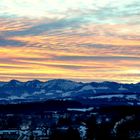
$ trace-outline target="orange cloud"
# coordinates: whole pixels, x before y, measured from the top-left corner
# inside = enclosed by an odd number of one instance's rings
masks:
[[[109,80],[123,82],[136,82],[140,81],[139,71],[140,65],[140,55],[139,51],[140,47],[139,32],[137,29],[140,26],[118,25],[96,25],[82,26],[77,29],[61,29],[49,31],[45,31],[37,35],[31,33],[22,35],[21,33],[16,31],[24,31],[28,28],[28,33],[32,27],[44,22],[44,20],[26,20],[20,19],[19,21],[6,19],[5,21],[0,20],[0,30],[4,39],[22,42],[24,42],[23,46],[7,45],[6,47],[3,45],[0,46],[0,74],[1,80],[17,79],[20,80],[38,79],[45,80],[53,78],[65,78],[77,80],[88,81],[93,81],[91,80],[100,81]],[[16,32],[13,36],[9,34],[9,31]],[[137,32],[133,32],[134,29]],[[6,36],[5,33],[9,35]]]

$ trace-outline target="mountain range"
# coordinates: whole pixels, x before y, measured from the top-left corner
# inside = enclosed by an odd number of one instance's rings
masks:
[[[84,101],[92,103],[98,102],[96,101],[103,103],[114,101],[114,104],[117,100],[117,103],[121,101],[121,103],[125,101],[125,103],[132,105],[135,102],[140,105],[140,83],[132,84],[126,84],[114,82],[107,81],[101,82],[93,82],[85,83],[62,79],[53,79],[55,80],[51,80],[44,82],[38,80],[34,80],[25,82],[18,81],[16,80],[12,80],[8,82],[0,82],[0,103],[6,102],[29,101],[38,101],[43,100],[54,99],[73,100],[71,99],[77,100]]]

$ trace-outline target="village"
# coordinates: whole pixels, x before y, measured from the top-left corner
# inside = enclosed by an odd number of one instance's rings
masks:
[[[67,110],[63,111],[58,110],[48,111],[43,111],[45,112],[38,114],[34,113],[22,114],[0,114],[0,140],[60,140],[58,139],[65,140],[73,139],[80,140],[85,140],[89,139],[90,140],[94,139],[99,140],[104,136],[104,138],[109,140],[117,138],[123,137],[127,137],[128,136],[133,138],[140,138],[140,130],[137,128],[133,130],[131,130],[131,129],[126,132],[122,132],[122,136],[121,137],[121,132],[120,130],[122,130],[121,125],[121,123],[123,127],[127,122],[136,120],[135,119],[135,114],[133,115],[127,116],[121,119],[121,116],[116,116],[116,114],[104,112],[101,112],[99,108],[97,106],[96,108],[92,107],[87,107],[89,108],[67,108]],[[117,136],[118,130],[119,132],[119,137]],[[129,125],[127,124],[128,128],[129,128]]]

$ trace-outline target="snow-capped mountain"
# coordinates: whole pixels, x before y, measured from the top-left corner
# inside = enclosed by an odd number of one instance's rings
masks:
[[[45,88],[47,90],[56,90],[69,91],[74,90],[83,85],[81,84],[83,83],[80,83],[68,80],[60,79],[54,79],[56,80],[51,80],[43,84],[43,88]]]
[[[20,100],[37,100],[56,99],[60,99],[58,98],[65,99],[85,99],[90,100],[105,99],[109,100],[118,98],[121,99],[130,101],[135,100],[139,100],[140,87],[140,83],[134,84],[126,84],[104,81],[106,82],[94,82],[86,83],[78,82],[62,79],[56,79],[45,82],[42,82],[38,80],[29,81],[25,82],[21,82],[16,80],[12,80],[8,82],[0,82],[0,101],[7,100],[5,101]]]

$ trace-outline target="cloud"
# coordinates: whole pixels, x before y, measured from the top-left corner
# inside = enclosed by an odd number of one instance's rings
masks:
[[[28,29],[20,30],[6,31],[4,32],[3,30],[3,35],[6,36],[20,36],[33,35],[37,35],[42,34],[46,32],[53,31],[59,29],[59,30],[62,29],[66,29],[70,27],[71,28],[75,28],[79,26],[79,23],[80,25],[83,21],[79,19],[76,18],[68,20],[66,19],[57,20],[50,22],[50,23],[46,21],[48,19],[44,20],[44,23],[39,23],[39,24],[34,26],[33,24],[32,27],[26,28]]]
[[[74,61],[83,60],[88,60],[103,61],[111,61],[126,60],[135,61],[136,60],[140,60],[140,57],[135,57],[121,56],[61,56],[59,57],[55,57],[56,60]]]
[[[18,46],[24,46],[26,43],[20,41],[12,40],[8,39],[0,38],[0,47],[3,46],[1,47],[10,46],[15,46],[13,47]]]
[[[85,0],[56,0],[37,0],[31,1],[23,0],[17,1],[19,0],[11,0],[9,1],[1,0],[0,7],[0,16],[3,17],[3,16],[8,17],[16,17],[37,18],[41,18],[58,19],[78,17],[95,23],[131,23],[135,22],[134,21],[130,19],[136,16],[139,16],[140,9],[139,0],[123,0],[125,1],[119,0]],[[118,18],[122,18],[128,17],[129,15],[129,20],[119,20]],[[136,23],[140,21],[137,19],[138,21],[134,20],[136,21]]]
[[[138,69],[140,68],[140,29],[140,22],[139,15],[140,9],[139,0],[85,0],[36,0],[32,1],[26,0],[11,0],[9,1],[1,0],[0,5],[0,76],[3,80],[15,78],[23,80],[36,79],[38,78],[44,80],[55,78],[65,78],[77,80],[88,81],[96,80],[97,81],[107,80],[127,82],[136,82],[140,80]]]

